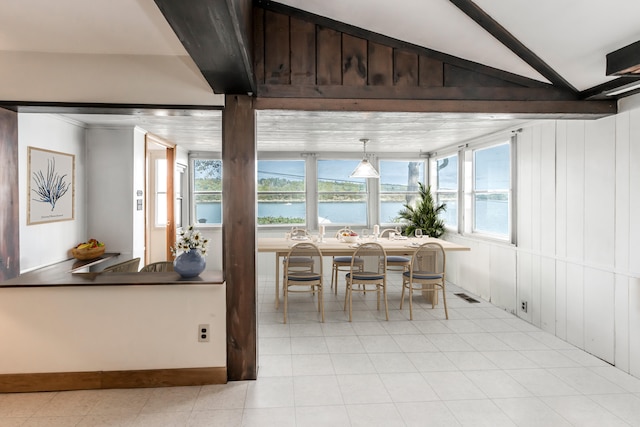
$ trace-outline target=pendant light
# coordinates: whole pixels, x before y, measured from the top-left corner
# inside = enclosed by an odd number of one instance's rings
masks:
[[[375,168],[369,163],[366,153],[366,143],[370,140],[366,139],[360,139],[361,142],[363,142],[364,151],[364,155],[363,159],[354,170],[349,177],[366,178],[379,178],[379,174]]]

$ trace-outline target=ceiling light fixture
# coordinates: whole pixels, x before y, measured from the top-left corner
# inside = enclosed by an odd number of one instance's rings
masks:
[[[354,170],[349,177],[366,178],[379,178],[379,174],[377,170],[369,163],[366,152],[366,144],[369,140],[364,138],[359,141],[363,142],[364,154],[363,159]]]

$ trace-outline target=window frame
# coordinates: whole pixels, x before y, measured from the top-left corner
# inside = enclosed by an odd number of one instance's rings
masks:
[[[267,194],[271,193],[276,194],[286,194],[297,195],[304,194],[305,212],[304,222],[300,223],[263,224],[258,224],[258,216],[256,210],[256,225],[258,228],[275,227],[283,228],[284,227],[289,228],[293,226],[303,227],[307,228],[309,223],[308,212],[309,211],[308,202],[309,197],[308,190],[308,164],[303,155],[303,158],[298,157],[294,158],[290,157],[277,158],[268,156],[270,157],[261,157],[257,159],[256,164],[257,169],[260,162],[277,162],[292,161],[303,162],[303,191],[278,191],[270,192],[258,191],[258,172],[256,169],[256,204],[260,203],[260,194]]]
[[[221,177],[220,178],[222,183],[223,177],[223,169],[221,156],[216,153],[210,153],[191,153],[189,156],[189,164],[190,168],[189,179],[189,186],[190,202],[189,213],[190,223],[195,225],[200,228],[218,228],[222,227],[224,218],[223,217],[223,186],[221,185],[220,191],[204,191],[195,189],[195,174],[196,170],[195,165],[195,161],[205,161],[210,160],[219,161],[221,165],[220,172]],[[220,203],[221,215],[219,223],[200,223],[196,217],[196,199],[198,195],[207,195],[205,194],[215,195],[219,195]]]
[[[320,192],[319,187],[320,176],[319,169],[319,163],[326,161],[354,161],[356,164],[362,160],[362,156],[358,157],[354,156],[331,156],[324,154],[320,157],[315,157],[315,193],[317,196],[315,208],[315,214],[316,228],[320,213],[320,201],[323,194],[364,195],[365,211],[364,223],[353,223],[331,222],[328,226],[338,229],[345,226],[364,227],[369,227],[373,213],[372,208],[371,180],[375,178],[364,178],[364,191],[334,192]],[[376,157],[372,155],[368,155],[369,162],[379,171],[378,161]],[[349,178],[348,174],[345,179]]]
[[[467,148],[466,153],[466,162],[470,167],[470,172],[466,178],[466,185],[468,196],[464,198],[468,202],[467,210],[470,219],[465,225],[465,229],[475,236],[504,242],[515,243],[515,194],[513,190],[515,183],[515,136],[510,137],[495,138],[490,141]],[[506,145],[509,148],[509,170],[506,172],[509,177],[509,182],[506,189],[498,189],[478,190],[475,183],[476,179],[477,165],[475,154],[480,151],[498,147]],[[503,234],[478,229],[476,225],[477,218],[476,195],[487,195],[489,194],[502,194],[506,195],[507,201],[507,215],[508,221],[507,232]]]
[[[382,180],[378,178],[378,182],[376,186],[378,190],[377,199],[376,203],[378,224],[382,227],[386,228],[396,226],[401,224],[401,222],[383,222],[383,218],[381,217],[382,211],[382,199],[384,195],[401,195],[405,196],[405,201],[407,195],[414,194],[417,196],[419,195],[419,187],[413,192],[407,190],[403,192],[399,191],[382,191]],[[380,173],[381,179],[383,174],[382,169],[382,162],[418,162],[422,163],[422,179],[420,182],[428,186],[429,177],[428,173],[429,163],[427,158],[421,157],[404,157],[400,158],[396,157],[378,157],[378,167],[377,169]]]
[[[431,162],[432,174],[431,173],[432,190],[437,205],[441,204],[440,197],[441,194],[454,194],[457,206],[456,224],[452,225],[445,222],[445,229],[449,232],[461,233],[464,222],[463,209],[464,211],[463,192],[464,181],[462,173],[462,159],[464,159],[464,152],[460,150],[443,153],[433,157]],[[456,177],[456,189],[444,190],[440,188],[439,183],[438,166],[438,161],[455,156],[457,160]]]

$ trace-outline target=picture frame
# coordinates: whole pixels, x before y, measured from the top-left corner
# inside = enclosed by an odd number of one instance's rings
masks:
[[[73,220],[75,211],[75,155],[34,147],[28,147],[27,208],[27,225],[32,225],[52,222]]]

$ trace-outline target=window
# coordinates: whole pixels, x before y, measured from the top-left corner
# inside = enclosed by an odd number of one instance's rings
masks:
[[[435,162],[435,181],[436,205],[445,204],[447,209],[441,214],[446,226],[453,228],[457,228],[458,224],[458,154],[447,157],[438,159]]]
[[[510,163],[510,146],[508,142],[499,145],[473,150],[473,190],[474,232],[479,232],[491,234],[506,238],[509,238],[510,222],[510,178],[511,174]]]
[[[329,223],[341,225],[363,225],[367,223],[367,189],[366,178],[348,178],[361,160],[318,160],[318,178],[317,182],[318,190],[318,209],[319,223]]]
[[[201,224],[214,224],[218,225],[222,223],[222,161],[211,159],[193,159],[193,213],[195,221]]]
[[[257,187],[258,195],[258,225],[287,224],[305,224],[306,214],[305,160],[258,160],[258,169]]]
[[[395,222],[399,212],[403,209],[405,204],[414,205],[416,199],[418,195],[418,182],[424,182],[424,175],[425,165],[424,161],[380,161],[379,167],[380,177],[380,211],[379,220],[381,224],[389,224]]]

